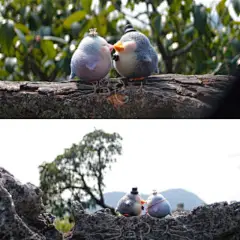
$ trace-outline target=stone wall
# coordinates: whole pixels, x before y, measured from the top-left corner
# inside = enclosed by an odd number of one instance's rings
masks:
[[[63,235],[56,230],[53,224],[53,216],[47,213],[42,203],[42,191],[37,187],[29,183],[23,184],[13,177],[14,176],[4,169],[0,167],[0,240],[92,240],[123,240],[127,239],[146,240],[194,240],[240,240],[240,202],[234,202],[230,204],[223,202],[199,207],[190,212],[177,211],[171,215],[161,219],[153,218],[147,215],[136,217],[128,217],[112,215],[110,210],[106,209],[98,211],[92,214],[87,214],[79,203],[75,203],[72,212],[75,219],[75,225],[70,233]]]

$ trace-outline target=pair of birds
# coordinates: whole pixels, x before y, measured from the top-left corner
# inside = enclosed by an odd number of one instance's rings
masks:
[[[73,55],[71,61],[71,71],[70,80],[77,76],[77,77],[86,82],[94,82],[99,81],[104,78],[108,74],[112,67],[112,61],[113,59],[113,66],[120,75],[131,80],[142,80],[153,73],[158,73],[158,57],[156,52],[147,37],[133,28],[131,24],[127,24],[124,30],[124,34],[118,42],[113,45],[109,44],[105,39],[99,36],[95,28],[89,30],[90,32],[80,43]],[[115,52],[112,59],[111,54],[114,48]]]
[[[171,207],[168,201],[162,196],[164,195],[159,194],[154,190],[152,194],[148,197],[147,201],[141,199],[141,197],[139,196],[137,188],[132,188],[132,191],[121,198],[118,203],[116,209],[116,211],[122,215],[127,216],[137,216],[141,215],[142,211],[143,210],[144,210],[143,204],[147,203],[147,207],[146,214],[150,215],[150,216],[159,218],[164,217],[169,214],[171,214]]]

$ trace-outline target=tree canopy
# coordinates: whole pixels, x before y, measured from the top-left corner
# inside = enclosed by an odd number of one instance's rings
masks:
[[[222,74],[232,73],[238,69],[240,64],[240,21],[236,21],[233,15],[240,15],[240,0],[220,0],[216,6],[207,7],[192,0],[111,0],[94,1],[90,0],[70,0],[66,1],[56,0],[28,0],[24,1],[14,0],[0,0],[0,80],[26,80],[54,81],[65,79],[70,73],[70,60],[73,52],[89,28],[96,27],[100,35],[106,38],[110,43],[114,43],[121,37],[123,28],[127,20],[132,22],[134,26],[148,36],[159,53],[160,63],[159,67],[162,73],[201,74],[207,73]],[[117,76],[116,71],[112,70],[112,76]]]
[[[117,133],[107,133],[101,130],[96,130],[85,135],[79,144],[74,144],[69,148],[65,149],[64,154],[58,155],[54,161],[48,163],[44,163],[39,167],[40,171],[40,188],[44,191],[43,201],[55,215],[61,217],[70,210],[71,205],[73,201],[79,201],[85,208],[94,207],[98,205],[104,208],[110,208],[113,212],[115,210],[105,204],[103,193],[105,187],[104,178],[107,171],[111,169],[112,163],[116,162],[116,157],[122,153],[122,147],[121,143],[122,137]]]

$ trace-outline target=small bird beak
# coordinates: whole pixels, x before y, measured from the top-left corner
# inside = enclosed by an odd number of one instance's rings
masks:
[[[124,50],[124,47],[122,43],[120,42],[122,41],[119,41],[113,45],[113,47],[116,51],[120,52]]]
[[[114,48],[114,46],[110,44],[108,44],[108,45],[110,52],[112,52]]]
[[[142,205],[146,203],[146,201],[145,200],[141,200],[141,203]]]

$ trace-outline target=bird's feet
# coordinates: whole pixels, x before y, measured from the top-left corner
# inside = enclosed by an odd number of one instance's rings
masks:
[[[139,93],[141,93],[142,94],[147,92],[144,90],[143,82],[141,82],[139,89],[138,88],[136,92]]]
[[[98,81],[94,83],[92,83],[93,87],[93,93],[91,94],[95,95],[96,94],[108,96],[110,95],[110,90],[108,86],[105,86],[106,82],[104,85],[104,81]]]
[[[140,92],[140,93],[144,93],[145,91],[143,87],[143,82],[145,81],[145,77],[140,77],[136,78],[129,78],[129,81],[132,82],[136,82],[140,83],[140,86],[138,90],[137,89],[137,93]]]

